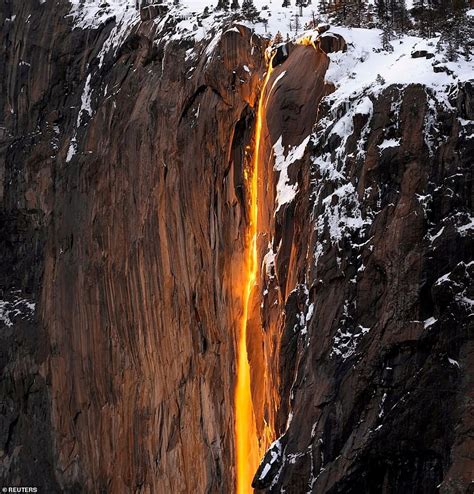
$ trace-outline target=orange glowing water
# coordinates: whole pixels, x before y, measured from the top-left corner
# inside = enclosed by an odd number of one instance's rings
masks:
[[[257,110],[252,167],[248,176],[248,187],[250,207],[249,224],[247,235],[247,252],[243,300],[243,312],[238,344],[237,381],[235,393],[235,438],[237,463],[236,476],[236,494],[247,494],[252,492],[251,483],[263,451],[259,449],[259,443],[252,400],[250,370],[247,348],[247,322],[249,314],[249,305],[251,293],[257,279],[258,269],[257,248],[258,222],[258,181],[259,157],[264,109],[263,97],[272,69],[270,60],[262,87]],[[265,437],[262,446],[266,448],[269,438]],[[270,435],[265,427],[265,436]]]

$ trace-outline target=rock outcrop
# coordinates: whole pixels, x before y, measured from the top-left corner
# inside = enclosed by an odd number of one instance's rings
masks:
[[[455,111],[439,110],[435,120],[443,124],[432,129],[435,100],[422,86],[390,87],[373,100],[357,102],[346,113],[322,104],[311,150],[295,168],[300,190],[293,207],[299,212],[277,222],[277,239],[289,231],[298,231],[308,252],[297,256],[290,270],[283,262],[282,247],[274,262],[278,286],[287,293],[284,309],[285,317],[279,357],[281,436],[269,450],[256,475],[254,486],[272,492],[322,492],[327,493],[374,492],[469,492],[472,474],[472,380],[469,376],[473,364],[472,323],[473,259],[472,220],[471,145],[465,122],[473,119],[469,105],[473,92],[470,83],[458,88],[452,102]],[[343,136],[333,131],[342,125],[348,132]],[[295,276],[290,287],[285,273]],[[397,141],[393,147],[385,144],[389,138]],[[314,221],[317,227],[308,231],[307,224]]]

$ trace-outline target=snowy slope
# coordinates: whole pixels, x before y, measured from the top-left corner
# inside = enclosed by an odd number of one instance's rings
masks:
[[[374,83],[378,74],[386,83],[381,85],[420,83],[439,91],[456,81],[462,81],[472,78],[473,64],[462,59],[455,63],[444,63],[442,53],[438,53],[435,58],[412,58],[411,53],[417,50],[426,50],[435,54],[438,37],[426,40],[413,36],[406,36],[392,41],[393,53],[381,51],[380,31],[376,29],[365,29],[334,27],[332,31],[342,35],[349,45],[347,53],[331,54],[331,65],[327,79],[345,88],[337,94],[342,97],[346,97],[354,91]],[[213,11],[213,4],[202,0],[182,0],[178,7],[168,0],[169,12],[165,18],[154,20],[158,24],[165,25],[171,18],[180,18],[170,39],[191,38],[197,41],[213,35],[218,27],[229,22],[230,14],[220,11]],[[115,17],[117,25],[105,50],[120,43],[130,26],[140,22],[139,14],[135,8],[135,0],[108,0],[108,7],[104,8],[102,0],[86,0],[85,4],[81,4],[80,0],[71,0],[71,14],[79,28],[96,27],[110,17]],[[279,31],[285,37],[297,38],[305,34],[302,30],[296,34],[294,28],[294,18],[300,9],[294,6],[283,9],[281,0],[254,0],[254,4],[260,12],[260,17],[269,22],[242,22],[264,36],[271,37]],[[302,9],[301,26],[318,16],[316,6],[311,5]],[[448,72],[435,73],[432,68],[434,63],[443,63]],[[209,7],[210,15],[206,17],[202,14],[205,7]]]
[[[442,96],[448,86],[454,83],[473,79],[473,62],[461,58],[456,62],[445,62],[443,53],[436,53],[436,47],[439,37],[426,40],[412,36],[408,36],[392,41],[393,52],[389,53],[381,50],[380,31],[376,29],[365,29],[334,27],[332,31],[341,35],[348,44],[348,51],[344,53],[330,53],[331,62],[327,76],[328,80],[336,84],[338,88],[336,96],[338,100],[347,99],[350,95],[372,86],[374,93],[391,84],[402,84],[419,83],[431,88]],[[412,58],[411,53],[421,50],[426,50],[434,55],[431,59],[423,57],[419,58]],[[434,73],[433,66],[438,64],[447,68],[451,75],[446,72]],[[375,82],[380,75],[379,82]]]

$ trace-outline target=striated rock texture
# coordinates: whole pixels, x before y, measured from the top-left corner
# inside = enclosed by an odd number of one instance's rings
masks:
[[[67,2],[10,1],[1,11],[3,57],[1,62],[2,152],[2,299],[36,304],[36,310],[13,314],[1,331],[1,484],[36,485],[45,491],[119,492],[229,492],[233,483],[233,401],[236,324],[241,310],[241,272],[245,226],[244,151],[251,138],[253,114],[266,44],[245,28],[229,31],[210,47],[172,40],[167,34],[173,27],[137,21],[119,33],[114,19],[94,29],[74,29]],[[121,42],[106,48],[119,34]]]
[[[234,485],[234,423],[235,343],[240,317],[248,199],[244,175],[250,162],[256,102],[263,74],[266,42],[243,27],[222,30],[223,34],[196,43],[173,36],[172,20],[157,22],[135,11],[89,28],[78,28],[67,2],[11,0],[1,6],[0,97],[0,484],[36,485],[44,492],[232,492]],[[359,93],[348,104],[336,105],[328,96],[334,88],[324,80],[331,52],[345,50],[344,39],[327,32],[313,44],[290,45],[276,56],[266,91],[259,173],[259,279],[252,296],[248,343],[254,405],[259,435],[266,421],[277,437],[254,477],[254,486],[262,491],[296,493],[394,493],[469,492],[473,471],[472,298],[472,123],[474,119],[474,87],[468,83],[451,92],[451,110],[422,86],[390,86],[378,95]]]
[[[451,93],[452,112],[439,107],[435,97],[422,86],[390,87],[376,97],[360,95],[350,106],[331,108],[329,98],[322,106],[306,157],[293,165],[292,175],[298,179],[300,189],[292,208],[277,213],[274,249],[288,231],[298,232],[286,252],[301,249],[288,270],[283,240],[275,260],[275,279],[280,291],[287,292],[279,358],[281,412],[279,428],[282,434],[269,450],[256,475],[254,486],[269,492],[357,493],[361,492],[392,493],[470,492],[473,471],[472,412],[473,385],[472,302],[474,273],[472,227],[472,133],[473,105],[474,87],[468,83]],[[396,146],[386,146],[389,139],[396,140]],[[287,271],[294,279],[288,286]]]

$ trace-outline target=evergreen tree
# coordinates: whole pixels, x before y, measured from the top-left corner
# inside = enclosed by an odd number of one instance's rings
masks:
[[[273,39],[272,45],[277,45],[283,43],[283,37],[280,31],[278,31]]]
[[[409,16],[406,4],[406,0],[397,0],[397,12],[395,22],[396,29],[400,31],[401,33],[405,33],[409,25]]]
[[[348,13],[348,9],[349,1],[347,0],[336,0],[333,5],[334,12],[332,16],[335,23],[345,25],[347,24]]]
[[[347,24],[351,26],[360,27],[363,25],[366,16],[367,10],[367,6],[365,0],[355,0],[348,10],[347,19]]]
[[[453,0],[446,10],[445,6],[440,7],[445,14],[445,19],[442,24],[442,30],[440,39],[437,47],[440,52],[444,46],[446,50],[446,58],[450,61],[456,61],[462,52],[468,61],[470,59],[471,45],[473,37],[474,26],[474,22],[471,17],[466,15],[468,4],[463,0]],[[442,15],[436,12],[435,17]]]
[[[307,5],[307,4],[306,0],[296,0],[295,4],[298,8],[299,6],[299,15],[302,16],[303,14],[303,7],[306,7]]]
[[[383,28],[384,22],[386,25],[387,17],[387,8],[385,0],[376,0],[375,3],[375,11],[377,18],[377,25],[379,28]]]
[[[291,3],[290,5],[290,0],[283,0],[282,7],[286,8],[289,7],[290,7]]]
[[[427,0],[415,0],[412,12],[414,17],[417,23],[418,30],[420,35],[428,38],[432,36],[434,25],[434,12]]]
[[[300,17],[299,15],[295,15],[295,20],[294,24],[295,28],[295,34],[297,35],[299,31],[301,28]]]
[[[228,10],[229,8],[229,0],[218,0],[216,8],[218,10]]]
[[[231,7],[232,10],[236,10],[240,8],[238,0],[232,0]]]
[[[382,27],[381,38],[382,48],[384,51],[391,52],[393,51],[393,48],[390,42],[392,38],[392,32],[390,26],[386,22]]]
[[[243,0],[242,7],[242,13],[243,17],[252,21],[256,21],[258,18],[259,13],[253,3],[253,0]]]

